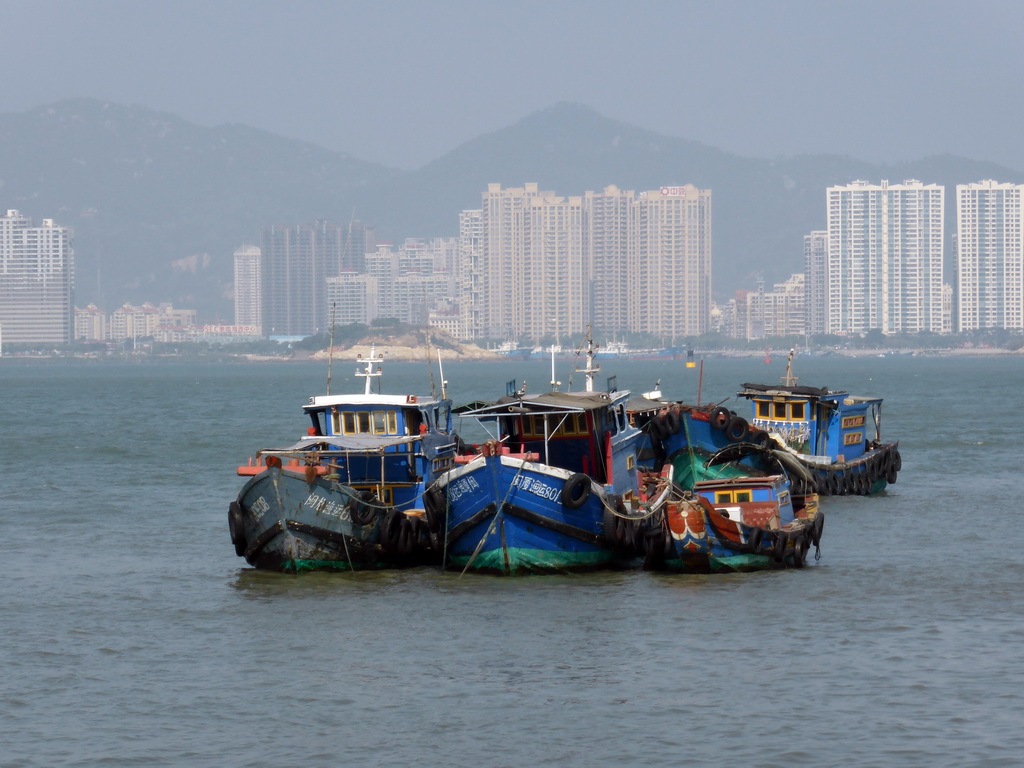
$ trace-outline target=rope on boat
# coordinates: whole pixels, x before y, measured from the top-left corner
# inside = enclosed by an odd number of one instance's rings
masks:
[[[494,529],[495,524],[503,513],[505,506],[517,479],[523,471],[523,462],[521,462],[516,474],[508,485],[504,499],[497,506],[495,516],[489,523],[472,554],[459,576],[460,580],[468,570],[472,563],[481,551],[485,541]]]

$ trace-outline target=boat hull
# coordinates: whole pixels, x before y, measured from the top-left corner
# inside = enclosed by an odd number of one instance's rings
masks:
[[[686,498],[666,505],[663,513],[647,533],[645,567],[649,569],[685,573],[701,573],[742,572],[771,569],[802,568],[811,549],[817,553],[825,517],[816,506],[808,512],[808,517],[796,519],[782,528],[772,529],[743,524],[724,517],[698,498]]]
[[[478,456],[469,463],[442,476],[431,491],[443,498],[446,564],[455,569],[509,575],[587,570],[612,566],[616,555],[605,534],[605,510],[614,507],[613,500],[604,488],[584,475],[506,455]]]
[[[229,506],[229,526],[236,553],[257,569],[292,573],[315,570],[361,570],[416,564],[430,538],[424,522],[365,498],[352,488],[319,476],[296,473],[277,467],[272,467],[250,479],[242,488],[236,501]]]

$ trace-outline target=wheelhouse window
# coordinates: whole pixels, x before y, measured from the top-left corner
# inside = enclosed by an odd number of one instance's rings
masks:
[[[397,434],[397,417],[396,412],[392,411],[372,411],[373,430],[373,434]]]
[[[765,420],[784,421],[806,421],[806,401],[778,401],[756,400],[756,418]]]
[[[348,411],[344,412],[334,411],[332,415],[332,422],[335,434],[355,435],[360,434],[372,434],[376,435],[397,434],[397,415],[395,411],[364,411],[356,412]]]
[[[523,438],[543,438],[546,434],[550,437],[560,437],[584,435],[588,433],[586,412],[543,415],[525,415],[521,417]],[[548,418],[547,429],[545,433],[545,422]]]
[[[717,491],[715,494],[715,504],[722,504],[743,503],[752,501],[751,492],[748,490],[732,490],[730,491]]]

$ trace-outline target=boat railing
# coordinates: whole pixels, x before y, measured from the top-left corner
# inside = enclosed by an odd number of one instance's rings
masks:
[[[520,452],[513,452],[510,447],[497,440],[489,440],[479,446],[474,446],[474,453],[459,455],[455,457],[455,464],[467,464],[481,456],[506,456],[533,462],[538,461],[540,455],[536,452],[526,451],[520,446]]]
[[[779,435],[788,443],[799,443],[808,441],[811,435],[810,426],[807,422],[800,422],[755,418],[752,424],[761,429]]]

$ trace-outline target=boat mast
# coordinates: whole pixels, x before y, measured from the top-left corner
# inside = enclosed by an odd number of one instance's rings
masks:
[[[357,369],[355,373],[356,377],[365,377],[364,394],[371,395],[371,379],[381,376],[381,369],[379,365],[374,370],[373,363],[381,363],[384,358],[376,356],[375,345],[371,345],[371,349],[368,357],[364,359],[361,355],[357,355],[357,362],[361,362],[365,364],[365,370],[361,371]]]
[[[331,394],[331,386],[334,344],[335,322],[335,314],[336,302],[332,304],[330,320],[331,327],[330,332],[328,363],[327,385],[326,392],[327,396]]]
[[[600,366],[595,364],[594,359],[597,348],[593,345],[593,340],[588,327],[586,358],[586,366],[582,371],[585,375],[585,391],[589,393],[594,391],[594,374],[600,370]]]
[[[795,349],[791,349],[788,356],[787,360],[786,375],[779,380],[787,387],[794,387],[798,378],[793,376],[791,368],[793,359],[795,354]]]
[[[447,382],[444,377],[441,355],[441,350],[438,348],[437,353],[439,368],[439,373],[441,381],[441,399],[447,399]]]
[[[552,343],[551,350],[551,378],[550,385],[552,391],[557,391],[557,387],[561,385],[561,382],[556,380],[555,375],[555,365],[556,345]]]

